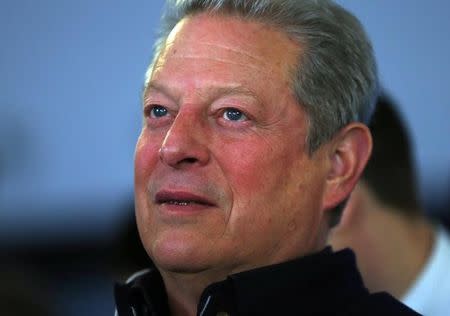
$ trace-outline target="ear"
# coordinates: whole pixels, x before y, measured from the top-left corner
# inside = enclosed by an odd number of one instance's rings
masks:
[[[323,197],[322,205],[324,210],[328,210],[333,208],[349,196],[356,184],[370,156],[372,148],[372,140],[370,132],[366,125],[355,122],[346,126],[337,133],[330,142],[328,148],[328,171],[326,181],[325,193]]]

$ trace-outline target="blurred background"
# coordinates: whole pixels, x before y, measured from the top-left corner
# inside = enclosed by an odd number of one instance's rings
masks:
[[[132,229],[133,157],[134,145],[141,126],[140,97],[145,70],[151,57],[152,47],[164,1],[148,0],[77,0],[0,0],[0,245],[1,249],[0,274],[5,290],[0,291],[0,310],[18,311],[27,308],[26,301],[37,315],[112,315],[114,309],[112,283],[145,263],[139,252],[139,240]],[[450,20],[448,16],[450,2],[442,0],[375,1],[339,0],[340,4],[352,11],[363,23],[373,42],[383,86],[400,106],[414,139],[422,196],[430,216],[446,221],[450,220],[450,61]]]

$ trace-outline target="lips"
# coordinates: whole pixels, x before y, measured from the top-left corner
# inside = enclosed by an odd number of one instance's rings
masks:
[[[212,201],[202,196],[195,194],[187,192],[173,191],[159,191],[155,196],[154,201],[158,204],[162,204],[178,206],[182,207],[196,204],[197,205],[212,206],[216,205]]]

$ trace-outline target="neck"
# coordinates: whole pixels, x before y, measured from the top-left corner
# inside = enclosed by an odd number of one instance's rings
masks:
[[[369,290],[373,292],[386,290],[399,300],[404,295],[424,266],[431,252],[432,246],[434,242],[434,231],[432,226],[423,217],[411,218],[406,218],[392,210],[386,209],[369,212],[364,224],[366,233],[361,241],[361,245],[366,245],[355,251],[368,252],[358,257],[358,263]]]
[[[201,273],[184,273],[162,272],[161,273],[165,285],[168,298],[168,305],[172,316],[193,316],[197,314],[197,307],[202,293],[207,286],[221,279],[225,279],[226,275],[222,278],[213,278],[206,276]]]

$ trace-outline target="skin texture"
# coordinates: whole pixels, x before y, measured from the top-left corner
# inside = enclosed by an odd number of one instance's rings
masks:
[[[289,260],[321,249],[325,245],[327,230],[326,211],[345,198],[353,187],[370,151],[370,136],[364,126],[355,123],[346,127],[329,143],[323,146],[312,155],[308,155],[306,144],[308,118],[302,107],[296,102],[290,87],[289,71],[303,50],[284,34],[259,23],[244,21],[234,17],[199,14],[182,20],[172,32],[155,66],[144,95],[144,125],[136,146],[135,161],[135,197],[138,228],[144,245],[163,277],[173,314],[194,314],[200,294],[207,285],[240,271]],[[191,202],[178,205],[169,202],[175,200]]]

